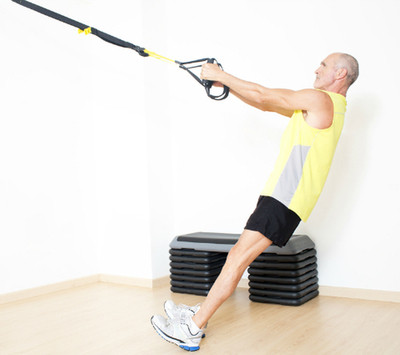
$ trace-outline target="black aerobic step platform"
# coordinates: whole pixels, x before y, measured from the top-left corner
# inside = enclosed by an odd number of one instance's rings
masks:
[[[279,262],[259,261],[255,261],[251,264],[253,268],[270,269],[292,269],[296,270],[308,266],[306,265],[315,264],[317,260],[317,258],[316,257],[313,257],[297,262]]]
[[[171,269],[170,279],[171,289],[172,292],[185,293],[198,295],[202,295],[206,296],[217,278],[222,269],[222,267],[210,270],[181,269]]]
[[[186,275],[202,277],[209,277],[219,275],[219,274],[222,269],[222,267],[220,268],[209,270],[204,270],[184,269],[179,269],[171,268],[170,270],[171,274],[178,275]]]
[[[295,270],[289,270],[271,269],[257,268],[249,267],[248,271],[250,275],[265,275],[274,276],[295,277],[300,276],[317,268],[317,266],[315,263],[307,266],[306,267]]]
[[[170,255],[170,260],[174,262],[189,262],[201,264],[208,264],[221,261],[225,261],[226,259],[226,255],[224,254],[222,255],[218,255],[207,257],[182,256]]]
[[[318,285],[317,284],[313,284],[302,290],[294,292],[292,292],[273,290],[258,289],[250,288],[249,290],[250,294],[260,296],[289,299],[297,299],[305,296],[309,293],[318,289]]]
[[[270,303],[296,306],[304,303],[318,295],[317,261],[315,245],[307,235],[293,235],[285,247],[281,248],[274,245],[265,250],[249,267],[250,300],[255,302]],[[177,236],[170,242],[171,292],[186,293],[206,296],[221,271],[228,252],[239,239],[240,234],[212,233],[199,232]]]
[[[239,234],[213,233],[205,232],[197,232],[199,233],[194,233],[182,235],[175,237],[170,244],[170,248],[175,250],[178,249],[189,249],[197,251],[220,252],[228,253],[234,244],[236,243],[240,236]],[[298,254],[308,249],[313,249],[315,245],[308,236],[302,235],[293,235],[285,247],[281,248],[277,246],[273,245],[268,248],[268,254],[289,255],[293,255]]]
[[[250,266],[248,270],[249,274],[249,286],[250,300],[257,302],[296,306],[303,304],[318,295],[317,261],[315,245],[308,236],[292,236],[287,245],[283,247],[281,254],[270,249],[265,250]],[[284,249],[288,247],[290,251]]]
[[[301,283],[289,285],[285,284],[262,283],[249,281],[249,285],[250,289],[256,289],[260,290],[264,289],[273,290],[277,290],[287,292],[295,292],[300,291],[308,287],[308,286],[316,284],[318,282],[318,278],[317,277],[313,277]]]
[[[171,292],[187,293],[206,296],[221,271],[226,259],[227,253],[236,242],[240,235],[219,234],[211,233],[195,233],[176,237],[170,244],[170,267]],[[203,245],[206,243],[213,244],[218,243],[220,247],[216,248]],[[226,245],[222,250],[223,245]]]
[[[183,275],[171,274],[170,277],[171,281],[183,281],[199,283],[205,283],[209,284],[210,283],[214,283],[218,276],[218,275],[213,276],[209,277],[203,277],[187,275]]]
[[[316,250],[314,249],[309,249],[300,253],[292,255],[286,255],[270,254],[264,253],[259,256],[254,260],[256,261],[260,261],[271,262],[269,261],[278,262],[298,262],[307,259],[316,255]]]
[[[302,283],[306,281],[310,278],[317,276],[317,269],[316,269],[297,277],[287,277],[259,275],[249,275],[248,277],[249,281],[254,282],[277,284],[292,285],[294,285]]]
[[[171,280],[170,285],[176,287],[182,287],[190,289],[197,289],[206,290],[210,290],[213,284],[214,283],[205,283],[187,282]]]
[[[202,296],[207,296],[209,291],[210,290],[205,290],[189,288],[185,287],[179,287],[171,286],[170,290],[173,292],[177,293],[192,294]]]
[[[252,293],[249,297],[250,300],[254,302],[265,303],[284,305],[291,306],[299,306],[305,303],[318,296],[319,292],[318,290],[315,290],[304,296],[300,298],[296,299],[292,299],[278,298],[262,296],[252,295]]]
[[[203,257],[211,257],[221,255],[221,253],[217,252],[212,252],[195,250],[187,249],[170,249],[170,255],[175,256],[184,256]]]
[[[219,268],[223,266],[225,262],[226,261],[222,260],[217,262],[207,264],[201,263],[202,264],[191,262],[170,262],[171,269],[172,268],[179,269],[181,268],[186,269],[205,270],[209,270]]]

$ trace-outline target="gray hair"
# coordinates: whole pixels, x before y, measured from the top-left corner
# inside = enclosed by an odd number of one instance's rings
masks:
[[[341,68],[345,68],[347,71],[347,75],[346,79],[349,87],[355,82],[359,75],[359,65],[357,60],[352,56],[348,54],[344,53],[338,53],[339,55],[339,59],[337,63],[337,69]]]

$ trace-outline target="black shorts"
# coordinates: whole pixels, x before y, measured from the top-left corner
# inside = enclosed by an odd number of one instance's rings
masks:
[[[245,229],[259,232],[272,241],[274,245],[281,247],[285,246],[288,241],[299,224],[301,220],[299,216],[280,202],[274,198],[269,196],[260,196],[255,210],[248,220]]]

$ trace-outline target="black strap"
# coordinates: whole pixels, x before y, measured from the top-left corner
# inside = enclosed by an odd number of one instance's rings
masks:
[[[148,51],[144,48],[118,38],[82,23],[55,12],[30,2],[23,0],[12,0],[13,2],[52,18],[77,28],[83,31],[90,28],[89,32],[107,42],[121,47],[133,49],[140,55],[147,58],[150,54],[154,54],[156,58],[161,59],[164,57]],[[222,100],[229,96],[229,87],[224,86],[222,94],[214,95],[210,92],[213,85],[213,81],[202,80],[190,70],[202,66],[197,63],[205,62],[218,64],[222,70],[222,65],[213,58],[204,58],[202,59],[186,62],[181,62],[168,59],[168,60],[178,64],[180,68],[184,69],[190,73],[192,77],[204,87],[208,96],[215,100]],[[193,64],[198,64],[193,66]],[[187,65],[192,65],[188,67]]]
[[[87,25],[72,19],[60,14],[27,1],[23,0],[11,0],[14,2],[42,14],[70,25],[74,27],[78,28],[83,31],[91,26]],[[125,41],[108,34],[97,29],[92,27],[90,32],[103,40],[109,43],[122,47],[126,48],[130,48],[136,51],[142,56],[146,57],[149,55],[144,52],[144,48]]]
[[[150,55],[144,52],[145,48],[140,47],[129,42],[125,41],[113,36],[92,27],[91,29],[91,33],[97,36],[103,40],[109,43],[122,47],[126,48],[130,48],[134,50],[139,54],[144,57],[146,57]]]

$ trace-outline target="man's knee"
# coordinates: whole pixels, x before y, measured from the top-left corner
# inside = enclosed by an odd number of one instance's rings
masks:
[[[226,265],[232,269],[237,271],[243,273],[244,271],[247,267],[247,263],[245,250],[242,250],[236,243],[231,249],[227,256]]]
[[[228,254],[227,261],[231,266],[243,272],[246,271],[245,270],[256,257],[273,243],[268,239],[258,232],[245,231],[244,233],[237,243],[233,246]]]

